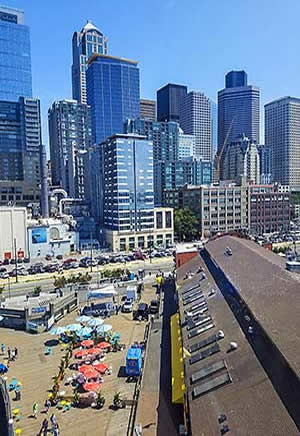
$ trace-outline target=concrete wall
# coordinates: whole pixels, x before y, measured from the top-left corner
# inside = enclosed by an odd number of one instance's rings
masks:
[[[27,225],[27,215],[26,208],[14,207],[0,207],[0,260],[5,258],[5,252],[8,257],[9,254],[11,258],[15,258],[14,247],[14,237],[16,240],[17,256],[26,257],[28,256],[27,237],[26,227]]]

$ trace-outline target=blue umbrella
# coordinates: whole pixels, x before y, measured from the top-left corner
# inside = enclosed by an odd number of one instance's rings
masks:
[[[84,315],[80,316],[76,319],[76,320],[83,323],[88,322],[91,320],[92,320],[92,318],[88,316]]]
[[[3,363],[0,363],[0,373],[5,373],[9,370],[8,369]]]
[[[52,335],[59,335],[63,333],[65,333],[66,329],[63,327],[56,327],[54,328],[50,331],[51,336]]]
[[[88,327],[83,327],[85,328],[81,328],[81,329],[78,333],[78,335],[82,337],[83,336],[89,336],[91,334],[92,328]]]
[[[70,324],[65,327],[66,330],[69,331],[78,331],[82,329],[82,326],[80,324],[76,324],[77,323],[73,324]]]
[[[88,325],[91,327],[96,327],[101,325],[105,322],[100,318],[94,318],[89,321],[88,320]]]
[[[112,329],[112,326],[108,324],[104,324],[102,325],[97,328],[97,332],[101,334],[105,334],[106,333]]]

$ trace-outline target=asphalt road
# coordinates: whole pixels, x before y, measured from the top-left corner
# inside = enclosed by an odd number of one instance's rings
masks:
[[[68,270],[65,275],[76,275],[80,272],[88,272],[92,277],[90,284],[94,288],[99,282],[100,274],[101,270],[110,268],[111,267],[122,267],[128,269],[133,272],[136,272],[140,269],[144,269],[147,277],[150,271],[155,273],[159,270],[166,272],[174,269],[174,264],[172,256],[167,258],[160,258],[150,263],[149,260],[143,261],[138,261],[117,265],[118,264],[107,265],[104,267],[100,267],[98,273],[95,266],[91,274],[90,268],[81,269]],[[10,292],[11,296],[17,296],[26,295],[28,292],[33,291],[34,287],[39,286],[41,287],[43,292],[53,290],[54,276],[58,276],[57,272],[52,274],[47,274],[48,277],[43,278],[40,274],[38,280],[35,275],[31,276],[20,277],[20,281],[15,284],[15,278],[10,278]],[[9,296],[9,291],[8,280],[2,280],[1,285],[5,286],[5,290],[2,295],[5,297]],[[22,279],[27,281],[21,281]]]

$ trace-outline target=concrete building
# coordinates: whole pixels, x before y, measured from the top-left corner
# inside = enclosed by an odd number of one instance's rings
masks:
[[[179,122],[180,116],[180,109],[183,97],[187,94],[187,86],[169,83],[161,88],[157,92],[157,121],[165,122],[172,121]]]
[[[135,119],[140,117],[140,72],[137,61],[94,53],[89,59],[88,64],[88,69],[86,73],[87,87],[87,101],[91,108],[92,141],[99,144],[112,135],[123,132],[124,122],[128,119]]]
[[[205,160],[212,160],[212,116],[211,103],[210,99],[200,92],[191,91],[182,98],[180,109],[180,125],[185,134],[195,135],[195,142],[194,157]]]
[[[242,135],[233,142],[227,145],[223,153],[221,163],[221,180],[234,180],[239,182],[242,177],[249,183],[260,184],[260,157],[257,145],[251,140],[244,135]]]
[[[28,251],[30,259],[44,259],[47,254],[55,257],[59,255],[67,256],[79,249],[79,236],[76,230],[76,222],[71,220],[67,217],[63,217],[62,220],[52,218],[46,219],[48,220],[29,221],[27,227],[28,237]]]
[[[88,105],[80,103],[74,100],[62,100],[60,101],[55,101],[48,112],[50,150],[51,162],[52,182],[54,186],[59,186],[65,190],[69,196],[76,198],[84,198],[83,154],[91,144],[91,125],[90,108]]]
[[[289,185],[292,191],[300,191],[300,98],[284,97],[265,105],[265,143],[271,148],[272,156],[272,167],[273,181],[285,185]]]
[[[250,139],[259,144],[260,140],[259,132],[260,114],[260,92],[259,88],[247,84],[247,74],[243,71],[232,71],[227,74],[225,79],[226,83],[226,87],[218,92],[218,150],[221,150],[227,136],[227,143],[233,142],[239,135],[244,134]]]
[[[252,234],[259,234],[277,232],[288,231],[290,227],[291,211],[291,203],[290,192],[280,192],[286,190],[277,185],[249,185],[250,205],[250,212],[249,229]]]
[[[0,207],[0,227],[1,231],[0,240],[0,260],[8,259],[20,258],[28,257],[27,228],[27,213],[26,208],[16,207]]]
[[[73,99],[83,104],[87,104],[86,77],[86,71],[88,67],[88,60],[93,53],[106,54],[108,53],[108,41],[101,31],[89,21],[87,22],[80,32],[74,32],[72,40],[72,54],[73,58],[72,71],[72,89]]]
[[[154,100],[144,99],[140,99],[140,118],[143,119],[152,121],[156,121],[156,101]]]

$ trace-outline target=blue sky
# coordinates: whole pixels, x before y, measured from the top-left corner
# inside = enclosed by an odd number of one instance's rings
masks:
[[[248,74],[249,82],[260,87],[262,104],[285,95],[300,96],[300,58],[299,54],[300,28],[299,24],[300,8],[299,0],[190,0],[181,1],[177,0],[105,0],[2,0],[3,5],[20,8],[25,11],[25,21],[31,29],[32,65],[34,96],[41,98],[42,108],[44,141],[48,144],[47,119],[47,110],[54,100],[71,97],[71,41],[73,32],[82,28],[88,18],[109,38],[108,45],[110,54],[139,61],[141,70],[141,97],[154,98],[156,90],[167,82],[187,84],[191,89],[203,91],[215,101],[217,91],[223,87],[225,73],[232,69],[245,69]]]

